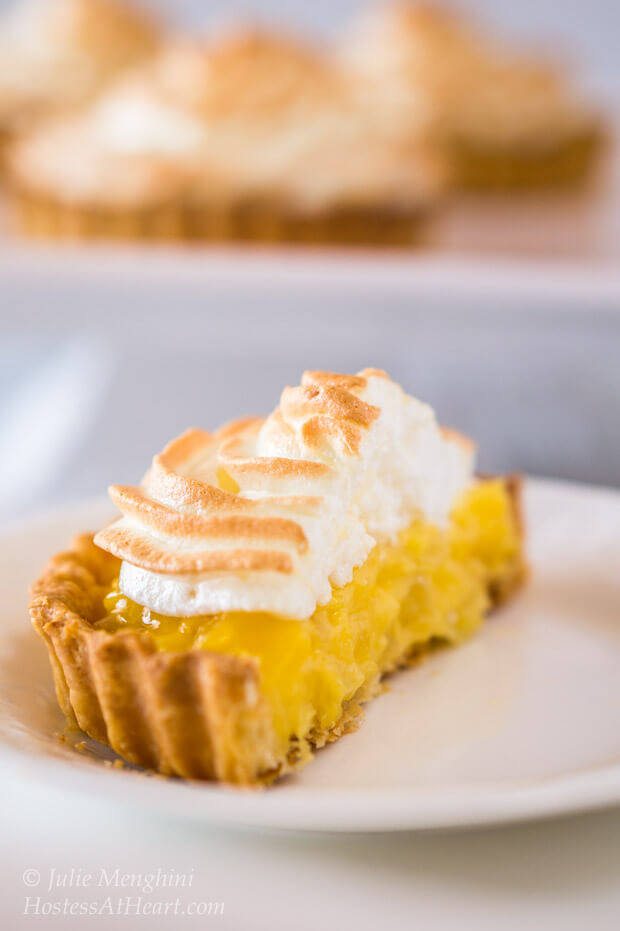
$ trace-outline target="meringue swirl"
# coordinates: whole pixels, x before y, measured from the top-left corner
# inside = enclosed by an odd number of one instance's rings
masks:
[[[458,495],[472,482],[474,447],[465,437],[439,428],[432,408],[409,396],[384,373],[370,368],[352,376],[306,371],[300,386],[284,390],[279,405],[267,419],[249,418],[227,425],[213,434],[197,429],[188,430],[156,456],[140,487],[112,486],[109,493],[123,516],[96,535],[95,542],[122,560],[119,584],[124,595],[152,610],[180,617],[231,611],[267,612],[299,619],[310,617],[318,604],[328,603],[333,587],[346,584],[377,542],[391,539],[417,517],[443,526]]]
[[[419,131],[421,121],[438,137],[489,145],[547,144],[552,140],[569,138],[592,127],[594,116],[556,62],[525,53],[479,28],[476,24],[452,10],[397,0],[362,12],[341,48],[342,61],[360,83],[374,118],[391,126],[395,135]]]

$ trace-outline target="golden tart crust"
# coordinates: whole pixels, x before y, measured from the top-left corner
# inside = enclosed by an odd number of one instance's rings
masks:
[[[255,781],[257,772],[268,772],[275,762],[271,755],[268,712],[259,694],[257,662],[247,659],[199,651],[159,653],[148,636],[130,632],[111,633],[93,628],[92,624],[103,613],[102,596],[118,571],[119,561],[94,545],[91,534],[77,537],[68,551],[53,558],[33,587],[30,608],[33,624],[46,643],[51,659],[58,700],[70,723],[78,726],[96,740],[108,744],[127,761],[166,774],[244,784]]]
[[[455,168],[455,183],[461,190],[478,191],[533,191],[539,189],[572,189],[580,187],[592,174],[592,168],[601,155],[606,144],[605,134],[602,128],[592,127],[581,134],[550,147],[518,151],[514,150],[471,146],[462,141],[453,141],[452,146]]]
[[[214,243],[224,242],[305,245],[328,245],[388,247],[408,247],[427,243],[433,235],[432,221],[435,211],[426,207],[399,210],[387,208],[358,207],[336,208],[308,215],[273,204],[247,201],[233,206],[185,204],[181,202],[164,202],[142,207],[110,208],[92,205],[71,205],[15,184],[12,178],[13,225],[20,234],[39,239],[84,240],[122,240],[140,242],[180,241]]]
[[[148,634],[127,630],[111,632],[93,626],[104,615],[103,598],[118,573],[120,561],[94,544],[92,535],[80,535],[67,551],[53,557],[31,589],[30,611],[32,623],[48,647],[58,700],[69,722],[109,746],[129,762],[165,774],[244,785],[265,783],[308,759],[314,750],[348,731],[360,711],[360,704],[376,693],[378,682],[366,683],[343,708],[340,719],[328,731],[313,731],[310,742],[291,742],[287,761],[280,759],[267,701],[261,696],[258,663],[255,659],[197,650],[174,652],[158,651]],[[488,591],[492,607],[505,601],[523,584],[528,571],[521,553],[510,572]],[[504,481],[522,537],[523,529],[520,500],[521,478],[509,475]],[[413,656],[401,656],[396,665],[407,664]]]

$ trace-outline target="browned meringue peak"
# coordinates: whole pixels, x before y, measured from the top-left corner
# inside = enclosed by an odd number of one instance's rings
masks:
[[[204,129],[198,110],[204,84],[207,53],[202,42],[176,40],[166,45],[147,62],[110,83],[103,94],[88,109],[46,121],[21,137],[9,150],[6,161],[16,188],[48,196],[70,205],[109,208],[145,207],[180,203],[194,187],[196,176],[200,174],[202,185],[209,170],[203,157]]]
[[[311,112],[341,92],[342,79],[325,56],[311,45],[285,34],[252,27],[246,27],[223,33],[213,39],[210,44],[201,101],[197,101],[203,114],[210,122],[229,121],[238,119],[268,121],[272,116],[279,117],[288,110]]]
[[[434,114],[427,109],[436,102],[436,96],[451,95],[456,91],[455,84],[467,78],[470,67],[477,68],[484,54],[483,41],[477,30],[455,11],[436,4],[430,4],[406,2],[379,3],[362,12],[345,41],[342,49],[344,62],[361,83],[363,92],[372,95],[386,89],[381,83],[391,83],[392,93],[397,97],[403,92],[402,105],[408,103],[410,111],[419,120],[433,119]]]
[[[429,3],[398,1],[378,4],[362,15],[368,23],[379,29],[383,27],[392,38],[401,37],[402,43],[401,50],[409,53],[408,62],[412,67],[444,64],[449,69],[454,55],[469,55],[472,60],[482,54],[482,38],[478,27],[454,9],[437,3]]]
[[[433,198],[444,179],[441,168],[417,138],[415,147],[403,151],[381,136],[365,118],[355,89],[347,72],[315,48],[287,36],[254,29],[243,29],[215,38],[211,43],[202,100],[197,103],[209,134],[208,152],[224,187],[233,195],[256,197],[270,196],[295,208],[319,210],[337,204],[362,206],[373,202],[385,207],[424,203]]]
[[[363,430],[369,427],[380,414],[380,409],[360,400],[354,393],[356,388],[365,387],[365,379],[360,383],[344,388],[338,377],[335,382],[311,378],[314,373],[306,373],[299,388],[285,388],[281,401],[281,412],[286,422],[294,427],[300,423],[302,440],[308,449],[320,456],[331,458],[329,450],[331,444],[337,444],[339,451],[357,455]]]
[[[198,37],[194,38],[175,38],[162,45],[160,51],[139,69],[135,69],[126,82],[130,89],[132,81],[140,84],[162,103],[180,111],[186,111],[200,118],[204,109],[205,93],[209,85],[212,68],[210,46],[207,40]],[[122,92],[123,84],[118,84],[119,92]]]
[[[441,432],[431,408],[411,397],[381,371],[369,369],[352,376],[313,371],[305,373],[299,386],[283,390],[279,406],[267,419],[249,418],[229,424],[212,434],[193,428],[157,454],[140,487],[114,486],[109,490],[123,517],[97,534],[96,543],[122,560],[119,588],[131,599],[165,615],[188,616],[231,610],[271,612],[303,620],[331,598],[332,586],[344,586],[378,541],[392,539],[418,516],[443,527],[458,494],[471,482],[473,458],[472,446]]]
[[[362,436],[381,412],[360,398],[371,376],[387,379],[386,374],[367,369],[354,377],[322,372],[305,372],[300,387],[284,389],[280,404],[268,419],[247,418],[225,426],[213,434],[197,429],[188,430],[156,456],[140,487],[112,486],[109,493],[124,517],[97,534],[96,544],[137,566],[161,573],[265,570],[292,573],[295,557],[305,554],[309,542],[299,520],[320,516],[325,494],[335,494],[343,482],[336,463],[337,456],[358,456]],[[255,455],[260,432],[262,447],[303,451],[303,455]],[[239,485],[238,495],[223,489],[217,479],[221,469]]]
[[[429,127],[449,136],[469,137],[492,143],[528,141],[551,136],[561,138],[592,124],[593,117],[572,91],[561,68],[554,62],[524,54],[481,28],[477,22],[449,8],[412,2],[380,3],[362,15],[343,46],[342,58],[361,83],[378,120],[392,121],[394,130],[406,134],[408,126],[415,130],[422,114],[429,120]]]
[[[117,0],[16,0],[0,19],[0,119],[14,123],[16,128],[23,128],[30,120],[64,108],[83,104],[97,94],[114,76],[155,54],[161,39],[161,31],[156,19],[137,4]]]

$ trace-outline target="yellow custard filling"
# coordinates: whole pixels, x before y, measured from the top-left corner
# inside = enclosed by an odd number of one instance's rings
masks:
[[[188,618],[163,617],[131,601],[114,587],[104,599],[106,615],[96,626],[111,631],[129,629],[147,632],[161,651],[206,650],[256,658],[260,664],[261,690],[272,706],[274,727],[284,746],[294,737],[301,739],[328,731],[337,723],[347,702],[375,684],[380,675],[406,659],[413,651],[432,641],[457,642],[472,633],[481,623],[489,602],[489,590],[500,586],[518,570],[520,557],[520,535],[507,487],[501,480],[484,480],[469,489],[455,507],[448,528],[441,530],[419,519],[401,532],[396,542],[378,544],[363,564],[355,569],[350,583],[334,590],[330,601],[304,622],[263,613],[231,612]]]

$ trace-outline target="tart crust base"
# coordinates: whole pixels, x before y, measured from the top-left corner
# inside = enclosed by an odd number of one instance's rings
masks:
[[[56,200],[39,193],[19,189],[13,193],[15,224],[19,232],[32,237],[59,239],[113,239],[143,241],[177,241],[360,245],[383,246],[410,246],[425,242],[431,208],[399,209],[386,207],[342,206],[311,213],[290,211],[267,205],[243,204],[219,207],[206,205],[202,208],[174,203],[131,207],[109,207],[75,205]]]
[[[547,147],[511,147],[503,148],[478,146],[458,141],[451,142],[450,153],[455,175],[454,182],[456,188],[473,191],[511,191],[579,188],[588,179],[604,145],[603,133],[598,130],[592,130],[561,143]]]
[[[327,731],[312,733],[309,740],[292,741],[286,761],[279,756],[268,704],[260,693],[258,664],[255,660],[204,651],[158,652],[147,633],[128,631],[111,633],[93,628],[93,623],[103,615],[103,597],[119,568],[119,560],[95,546],[92,533],[78,536],[67,551],[52,558],[31,590],[30,613],[33,625],[48,647],[58,699],[70,726],[78,727],[94,739],[109,746],[127,761],[164,774],[243,785],[264,784],[311,759],[312,751],[354,729],[363,704],[380,690],[380,679],[365,684],[344,708],[336,725]],[[522,553],[508,574],[489,593],[493,607],[511,597],[528,576]],[[520,501],[521,479],[509,476],[505,481],[519,526],[523,530]],[[403,656],[393,668],[415,661],[427,650],[417,647],[413,655]]]
[[[258,664],[249,659],[197,651],[160,654],[146,634],[127,632],[112,634],[94,629],[92,623],[103,614],[102,598],[118,569],[119,561],[94,545],[92,535],[77,536],[69,550],[52,558],[32,590],[30,613],[34,627],[46,642],[51,660],[58,700],[70,724],[79,727],[95,740],[107,744],[129,762],[166,774],[244,784],[254,782],[258,774],[276,767],[268,709],[259,692]]]

